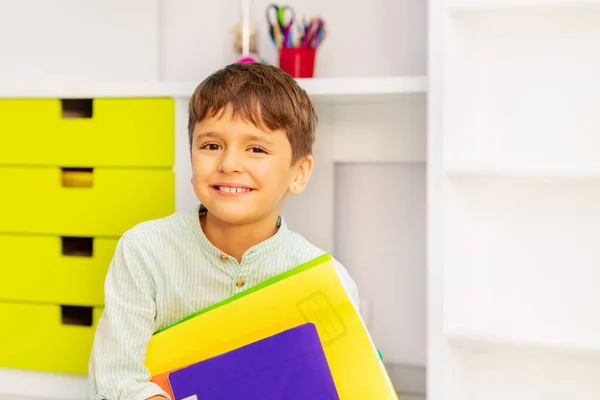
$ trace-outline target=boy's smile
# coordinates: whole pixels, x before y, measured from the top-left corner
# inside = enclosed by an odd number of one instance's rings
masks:
[[[232,183],[221,182],[210,186],[218,193],[223,196],[238,196],[247,194],[256,189],[244,185],[240,185],[235,183]]]

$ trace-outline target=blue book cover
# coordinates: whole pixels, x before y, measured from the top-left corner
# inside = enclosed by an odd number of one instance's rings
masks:
[[[256,400],[340,400],[315,325],[311,323],[306,323],[223,354],[170,373],[169,380],[175,400],[237,400],[241,399]]]

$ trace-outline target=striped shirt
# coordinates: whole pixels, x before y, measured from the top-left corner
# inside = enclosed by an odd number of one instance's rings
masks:
[[[120,239],[106,277],[105,286],[105,307],[96,330],[89,366],[89,400],[142,400],[158,395],[170,398],[159,386],[149,381],[149,371],[144,367],[147,345],[153,333],[209,306],[323,254],[323,250],[317,248],[300,235],[288,229],[282,216],[278,220],[279,229],[274,236],[248,249],[239,264],[235,258],[221,252],[205,236],[199,222],[197,212],[180,212],[160,219],[144,222],[127,231]],[[341,264],[334,260],[339,276],[358,308],[358,295],[355,283]],[[237,287],[242,280],[243,286]]]

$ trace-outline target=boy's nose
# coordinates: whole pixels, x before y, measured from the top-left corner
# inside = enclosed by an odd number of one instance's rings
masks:
[[[222,151],[222,155],[219,161],[219,165],[218,166],[219,172],[226,173],[226,174],[239,173],[243,171],[243,164],[242,155],[238,154],[238,152],[230,150]]]

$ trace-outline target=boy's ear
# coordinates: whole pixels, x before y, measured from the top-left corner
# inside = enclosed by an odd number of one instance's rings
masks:
[[[293,172],[291,181],[289,185],[289,192],[295,195],[303,192],[307,185],[313,170],[314,166],[314,160],[312,156],[308,155],[302,159],[297,161],[293,167]]]

